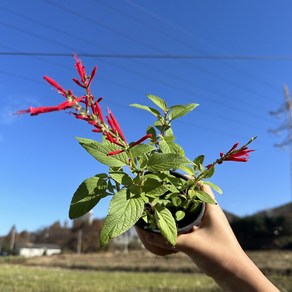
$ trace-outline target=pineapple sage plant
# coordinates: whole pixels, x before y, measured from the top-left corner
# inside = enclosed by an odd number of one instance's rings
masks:
[[[186,157],[183,148],[175,142],[175,137],[171,127],[173,122],[195,109],[198,105],[194,103],[183,105],[168,106],[162,98],[154,95],[147,95],[148,99],[153,103],[153,107],[139,104],[130,105],[145,111],[154,117],[154,123],[147,128],[142,137],[133,142],[128,142],[116,118],[109,109],[104,113],[101,108],[102,98],[95,99],[90,87],[96,72],[96,66],[88,76],[80,59],[74,54],[76,69],[80,79],[73,78],[73,81],[85,91],[83,96],[75,96],[72,90],[66,90],[50,77],[43,77],[66,100],[55,106],[31,107],[27,109],[18,111],[17,114],[29,113],[31,116],[54,111],[69,110],[70,114],[77,119],[85,121],[92,127],[92,131],[101,134],[102,138],[99,142],[91,139],[83,138],[76,138],[81,146],[100,163],[108,166],[108,172],[95,174],[81,183],[74,194],[70,206],[69,215],[71,219],[77,218],[87,213],[106,197],[111,197],[109,208],[100,236],[101,246],[106,246],[110,239],[118,236],[138,223],[150,230],[158,230],[170,245],[175,245],[179,226],[186,222],[189,217],[193,220],[200,212],[204,204],[216,204],[216,200],[203,190],[203,184],[208,185],[220,194],[222,189],[207,180],[213,175],[216,166],[224,161],[231,161],[246,162],[252,150],[248,150],[248,144],[252,142],[254,138],[250,139],[246,144],[240,147],[237,142],[227,153],[221,153],[218,159],[204,167],[204,154],[191,159]]]

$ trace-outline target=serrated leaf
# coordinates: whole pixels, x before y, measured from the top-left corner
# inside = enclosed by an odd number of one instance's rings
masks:
[[[133,157],[135,158],[144,155],[142,154],[148,153],[156,149],[155,148],[155,147],[151,145],[147,144],[139,144],[129,149],[130,153],[131,152]]]
[[[154,95],[148,94],[147,97],[155,104],[165,112],[169,111],[168,110],[167,106],[165,102],[162,98],[159,97]]]
[[[157,110],[151,107],[139,104],[135,104],[137,103],[129,105],[140,109],[141,109],[145,110],[149,112],[154,115],[154,116],[158,118],[159,117],[161,116],[160,112]]]
[[[183,105],[177,105],[173,106],[170,108],[171,110],[169,114],[170,121],[171,121],[178,118],[183,116],[187,114],[191,111],[198,106],[198,104],[192,103],[191,104]]]
[[[146,195],[158,197],[163,195],[170,190],[168,189],[170,188],[165,187],[167,186],[161,185],[157,187],[148,191],[146,191],[144,192],[148,194]]]
[[[159,171],[165,171],[171,169],[176,169],[183,165],[187,164],[191,164],[192,162],[187,158],[178,154],[172,153],[154,153],[154,154],[150,156],[147,165],[148,170],[152,172]]]
[[[169,137],[169,140],[168,137],[163,137],[159,142],[159,147],[162,153],[174,153],[178,154],[182,156],[184,156],[184,151],[180,145],[173,142],[173,138],[175,137]]]
[[[216,204],[216,202],[212,196],[207,193],[203,191],[195,191],[196,195],[201,201],[211,204]]]
[[[170,142],[169,145],[172,150],[172,152],[180,155],[183,156],[185,155],[185,153],[183,149],[179,144],[172,142]]]
[[[171,213],[167,208],[160,206],[156,206],[155,209],[155,222],[157,225],[162,235],[170,244],[174,246],[176,242],[177,234],[177,230],[175,221]]]
[[[147,194],[153,190],[161,186],[162,185],[162,181],[161,183],[157,178],[152,177],[152,176],[147,174],[145,177],[145,180],[143,184],[143,192],[147,193]]]
[[[71,201],[69,213],[69,218],[74,219],[84,215],[88,212],[103,198],[107,195],[106,191],[107,185],[106,181],[98,176],[94,176],[83,181],[75,192]]]
[[[210,187],[218,193],[220,194],[224,194],[223,193],[220,187],[213,183],[209,181],[206,181],[202,183],[210,186]]]
[[[111,167],[121,167],[126,165],[128,161],[127,155],[123,152],[119,154],[110,156],[106,156],[109,152],[121,149],[120,147],[114,144],[107,141],[99,142],[90,139],[82,138],[76,138],[79,142],[82,147],[97,160],[101,163]]]
[[[110,203],[109,212],[105,220],[100,236],[100,240],[101,246],[105,246],[108,244],[109,240],[120,235],[132,227],[139,219],[142,215],[144,208],[144,200],[140,197],[135,197],[129,198],[126,188],[122,190],[115,194]]]

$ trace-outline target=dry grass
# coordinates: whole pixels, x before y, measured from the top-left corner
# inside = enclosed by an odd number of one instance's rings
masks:
[[[126,254],[120,252],[112,253],[106,253],[84,254],[80,255],[74,254],[64,254],[56,256],[46,257],[38,257],[23,259],[18,259],[18,263],[22,261],[24,265],[43,266],[50,266],[75,269],[87,269],[105,271],[117,271],[166,272],[189,272],[193,273],[199,271],[193,263],[188,257],[181,253],[176,254],[163,257],[156,256],[146,251],[134,251]],[[275,274],[292,275],[292,251],[252,251],[247,253],[251,258],[259,267],[264,273]]]
[[[159,257],[145,251],[136,251],[125,254],[120,252],[114,253],[82,254],[84,255],[67,254],[59,255],[60,256],[31,258],[25,260],[25,265],[48,266],[56,266],[65,268],[82,269],[88,269],[104,271],[120,271],[163,272],[198,272],[198,270],[189,258],[182,254],[172,255],[164,257]]]

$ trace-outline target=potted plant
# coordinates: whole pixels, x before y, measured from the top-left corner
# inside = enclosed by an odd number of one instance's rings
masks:
[[[148,99],[153,103],[154,107],[140,104],[132,104],[131,106],[146,111],[154,117],[154,122],[146,130],[142,137],[133,142],[128,142],[116,118],[108,108],[106,116],[100,106],[102,98],[96,99],[89,89],[96,72],[96,66],[88,76],[80,59],[75,55],[75,67],[79,75],[80,79],[73,78],[73,81],[85,91],[84,95],[77,97],[72,90],[66,90],[50,77],[44,77],[66,100],[55,106],[49,106],[19,110],[17,114],[31,113],[31,116],[54,111],[69,110],[73,117],[87,122],[93,127],[92,131],[101,134],[102,138],[99,142],[91,139],[83,138],[76,138],[81,146],[100,163],[108,166],[108,172],[97,174],[83,181],[74,194],[70,206],[69,215],[71,219],[77,218],[88,212],[103,199],[109,196],[111,197],[110,206],[100,236],[100,242],[102,246],[108,245],[109,240],[123,233],[135,225],[146,230],[159,231],[170,245],[175,245],[178,231],[187,226],[182,232],[188,231],[196,218],[200,219],[204,211],[204,204],[216,204],[216,200],[202,189],[203,184],[208,185],[218,193],[222,193],[220,188],[207,180],[213,175],[216,165],[228,160],[233,161],[246,162],[251,151],[248,146],[255,138],[250,139],[247,143],[240,147],[237,142],[227,153],[220,153],[220,158],[204,167],[204,155],[200,155],[192,159],[187,158],[182,147],[175,142],[175,137],[171,127],[173,122],[195,109],[199,105],[194,103],[170,106],[160,97],[153,95],[147,95]]]

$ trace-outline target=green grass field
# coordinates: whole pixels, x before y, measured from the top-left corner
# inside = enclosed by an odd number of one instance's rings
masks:
[[[106,272],[78,270],[73,270],[57,268],[39,267],[30,267],[5,264],[0,266],[0,291],[12,292],[63,292],[68,291],[72,292],[117,291],[220,291],[212,280],[205,276],[200,274],[164,273],[116,272]]]
[[[106,253],[82,255],[70,255],[66,254],[52,257],[21,258],[15,257],[0,257],[0,292],[63,292],[130,291],[221,291],[213,280],[200,273],[194,265],[188,258],[181,254],[165,257],[157,257],[149,253],[138,252],[126,255],[119,253]],[[292,252],[266,251],[268,252],[254,252],[249,255],[264,272],[271,281],[283,292],[292,292],[291,269]]]

